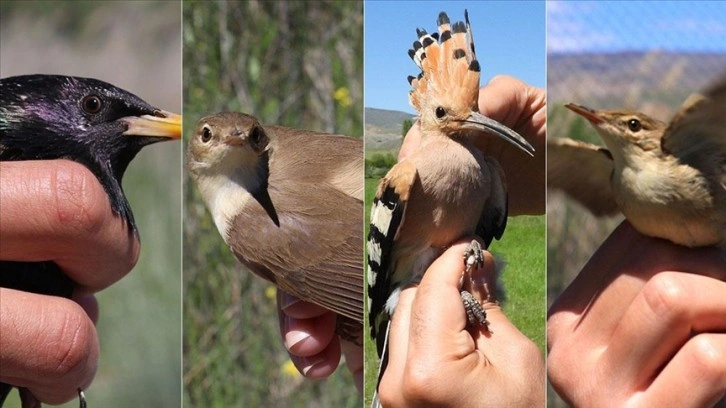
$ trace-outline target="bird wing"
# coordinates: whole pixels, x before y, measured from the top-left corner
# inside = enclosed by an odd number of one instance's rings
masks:
[[[361,323],[363,319],[363,227],[361,221],[363,214],[363,161],[362,140],[270,126],[264,128],[270,135],[272,152],[270,157],[268,191],[279,219],[280,227],[275,225],[256,202],[250,200],[234,219],[227,242],[241,262],[258,275],[274,283],[283,290],[305,300],[319,305]]]
[[[395,266],[392,261],[392,251],[405,217],[408,200],[412,187],[418,176],[416,168],[411,161],[402,161],[394,166],[380,182],[373,203],[370,219],[370,229],[368,237],[368,276],[369,320],[371,327],[371,336],[376,338],[379,345],[379,356],[383,346],[381,333],[385,333],[385,325],[387,318],[384,312],[384,308],[393,288],[391,280]]]
[[[280,226],[275,225],[256,202],[249,201],[241,213],[233,219],[227,242],[239,260],[256,274],[274,283],[283,290],[306,301],[317,304],[346,317],[362,323],[363,319],[363,257],[362,248],[363,233],[361,219],[363,212],[362,202],[346,195],[339,190],[328,186],[288,182],[283,192],[276,183],[271,179],[269,192],[278,214]],[[315,190],[318,198],[308,201],[299,199],[299,197],[311,197],[310,190]]]
[[[723,78],[719,83],[704,94],[694,94],[688,97],[674,117],[665,132],[662,141],[662,150],[676,156],[681,161],[701,171],[709,181],[711,189],[715,194],[716,202],[720,204],[722,209],[726,204],[726,78]]]
[[[619,208],[615,200],[611,182],[611,176],[613,169],[613,162],[609,152],[602,147],[566,138],[548,139],[547,148],[547,187],[562,190],[585,207],[596,216],[612,215],[618,212]]]
[[[362,140],[341,135],[334,135],[275,126],[265,126],[265,130],[275,140],[279,140],[288,149],[295,149],[294,160],[284,164],[290,168],[300,168],[314,166],[315,171],[307,172],[302,171],[294,177],[302,182],[325,183],[362,202],[364,198],[364,156]]]
[[[506,227],[508,211],[508,201],[504,171],[496,160],[485,155],[484,160],[489,169],[491,186],[490,193],[484,205],[483,210],[477,225],[476,234],[483,239],[487,248],[488,248],[493,238],[501,239]]]

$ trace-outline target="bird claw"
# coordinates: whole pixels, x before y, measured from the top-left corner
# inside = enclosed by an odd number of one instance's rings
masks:
[[[468,321],[470,326],[476,326],[481,325],[485,327],[487,331],[491,332],[488,325],[487,316],[486,312],[480,302],[479,303],[469,291],[463,290],[460,293],[464,307],[466,311]],[[472,287],[474,287],[474,283],[471,272],[476,268],[483,267],[484,263],[483,251],[480,243],[473,239],[464,252],[464,258],[465,270],[462,279],[467,276]],[[489,294],[488,289],[486,294]]]
[[[480,243],[475,240],[471,240],[473,241],[469,244],[464,252],[465,273],[470,273],[474,267],[483,267],[484,259],[483,255],[483,251]]]
[[[79,403],[79,408],[87,408],[87,404],[84,392],[83,391],[80,387],[76,390],[78,391]]]
[[[473,296],[470,292],[463,290],[460,293],[464,307],[466,311],[468,321],[470,326],[474,326],[481,325],[485,327],[487,331],[491,332],[488,325],[487,316],[486,312],[483,307]]]

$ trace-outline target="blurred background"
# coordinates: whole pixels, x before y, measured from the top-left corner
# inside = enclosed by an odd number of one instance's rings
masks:
[[[309,2],[294,1],[203,2],[183,2],[184,85],[184,139],[187,144],[198,119],[220,111],[240,111],[254,115],[263,123],[362,137],[363,25],[363,5],[361,1]],[[241,267],[221,237],[185,170],[184,181],[184,406],[193,407],[261,406],[308,407],[351,407],[362,405],[351,375],[343,365],[325,381],[305,380],[292,365],[279,333],[274,286]]]
[[[579,2],[549,1],[547,5],[547,47],[548,137],[566,137],[604,145],[587,121],[565,108],[564,103],[572,102],[596,109],[633,109],[667,122],[690,93],[702,90],[726,72],[726,4],[722,2],[635,2]],[[622,216],[599,219],[594,217],[579,204],[568,199],[560,192],[548,191],[547,229],[548,305],[552,303],[572,280],[603,241],[622,220]],[[548,405],[554,407],[566,406],[550,388]]]
[[[130,406],[180,407],[181,398],[181,143],[169,142],[152,145],[143,149],[129,167],[122,182],[140,231],[142,245],[141,256],[134,270],[121,281],[97,295],[100,306],[99,332],[101,349],[100,365],[93,384],[86,392],[89,407]],[[156,107],[175,112],[181,111],[181,2],[156,1],[138,2],[41,2],[21,2],[1,1],[0,6],[0,77],[39,73],[93,77],[113,84],[135,94]],[[7,407],[19,406],[15,390],[8,399]],[[78,407],[75,399],[65,406]]]

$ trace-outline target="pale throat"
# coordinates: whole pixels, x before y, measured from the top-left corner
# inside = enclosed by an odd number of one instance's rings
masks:
[[[238,166],[228,171],[215,174],[200,174],[198,183],[201,195],[213,217],[216,226],[220,234],[226,239],[232,220],[241,212],[249,200],[254,200],[249,191],[260,187],[262,183],[262,176],[257,166],[252,167],[246,166]]]

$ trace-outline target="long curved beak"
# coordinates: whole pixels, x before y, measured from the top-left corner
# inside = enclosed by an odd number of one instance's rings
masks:
[[[463,129],[483,131],[492,134],[501,138],[512,144],[529,155],[534,156],[535,149],[533,147],[529,142],[516,132],[508,127],[500,123],[477,112],[472,112],[468,118],[462,123]]]
[[[599,116],[597,112],[591,109],[584,106],[571,103],[567,103],[565,107],[583,117],[593,124],[598,124],[604,122],[603,118]]]
[[[165,137],[171,139],[180,139],[182,131],[182,116],[177,114],[160,110],[157,110],[154,115],[131,116],[122,119],[128,124],[128,128],[122,135],[133,136],[160,137]]]

